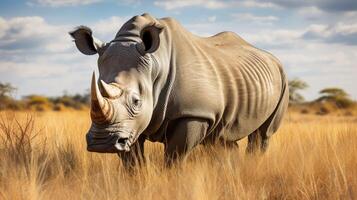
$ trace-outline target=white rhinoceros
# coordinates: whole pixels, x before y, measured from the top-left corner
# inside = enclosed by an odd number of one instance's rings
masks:
[[[155,19],[148,14],[133,17],[123,25],[113,40],[108,43],[102,42],[92,36],[92,31],[83,25],[70,33],[79,51],[87,55],[98,54],[99,81],[93,75],[91,93],[91,114],[92,124],[87,135],[87,151],[119,154],[127,167],[143,160],[144,141],[147,140],[164,143],[165,159],[168,163],[183,157],[198,144],[216,143],[231,146],[248,135],[248,153],[260,148],[263,152],[267,147],[270,136],[277,131],[288,104],[288,83],[281,64],[274,56],[269,53],[254,47],[233,32],[223,32],[208,38],[194,35],[181,26],[178,22],[171,18]]]

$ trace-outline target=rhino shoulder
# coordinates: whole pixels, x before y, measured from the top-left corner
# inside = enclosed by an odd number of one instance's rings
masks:
[[[250,44],[240,37],[240,36],[233,32],[228,31],[224,31],[209,37],[199,37],[199,39],[203,44],[216,47],[225,48],[230,48],[240,46],[251,46],[251,44]]]
[[[180,27],[181,27],[180,21],[179,23],[176,19],[170,17],[166,17],[164,18],[160,18],[159,21],[164,23],[168,25],[169,26],[171,27],[169,28]]]

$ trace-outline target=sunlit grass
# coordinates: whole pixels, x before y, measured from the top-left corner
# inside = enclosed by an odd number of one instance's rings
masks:
[[[229,150],[222,148],[206,148],[200,147],[194,150],[185,162],[180,165],[168,169],[163,166],[163,148],[161,144],[146,142],[147,165],[138,170],[133,175],[126,172],[115,154],[94,154],[86,151],[85,134],[90,124],[88,112],[82,112],[69,112],[19,113],[5,112],[1,113],[1,121],[0,134],[3,138],[10,134],[15,141],[16,134],[25,134],[23,138],[29,138],[18,144],[14,143],[15,148],[11,149],[5,139],[1,140],[0,147],[0,199],[353,199],[357,198],[357,118],[352,116],[324,116],[292,114],[288,115],[279,131],[272,137],[269,149],[264,155],[250,156],[244,155],[246,140],[240,141],[238,150]],[[19,156],[27,162],[19,161]],[[24,132],[26,126],[30,127]]]

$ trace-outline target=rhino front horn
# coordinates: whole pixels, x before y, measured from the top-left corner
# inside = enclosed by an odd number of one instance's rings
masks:
[[[103,90],[104,96],[107,97],[111,98],[115,98],[121,95],[122,91],[119,87],[114,86],[110,84],[105,83],[103,80],[100,80],[100,85]]]
[[[98,124],[102,124],[110,122],[113,116],[113,107],[111,103],[108,99],[104,98],[98,88],[96,81],[95,73],[93,71],[91,86],[91,118],[93,122]]]

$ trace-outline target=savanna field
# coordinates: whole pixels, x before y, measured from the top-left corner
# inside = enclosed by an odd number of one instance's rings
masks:
[[[352,114],[338,114],[318,115],[311,113],[304,114],[290,111],[286,116],[283,124],[277,133],[272,137],[269,149],[264,155],[256,155],[250,156],[245,154],[246,139],[239,142],[239,149],[228,150],[221,147],[200,147],[195,149],[184,162],[171,168],[165,168],[163,162],[163,145],[156,143],[146,142],[147,165],[130,173],[126,172],[116,154],[95,154],[86,151],[85,134],[90,124],[89,111],[33,112],[18,112],[2,111],[0,117],[0,199],[191,199],[357,199],[357,116]]]

